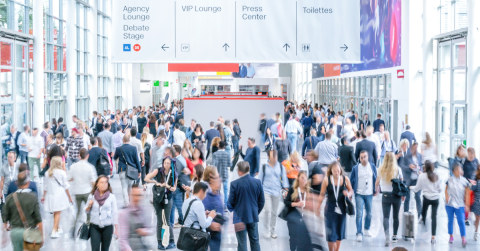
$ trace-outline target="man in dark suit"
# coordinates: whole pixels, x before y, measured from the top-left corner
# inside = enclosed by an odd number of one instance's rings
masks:
[[[409,142],[409,146],[412,146],[414,142],[417,142],[414,134],[410,131],[411,128],[408,124],[406,127],[406,131],[401,134],[400,141],[403,139],[407,139]]]
[[[248,149],[247,149],[245,154],[243,154],[242,147],[241,145],[240,148],[240,154],[244,160],[248,162],[251,168],[250,170],[250,174],[253,178],[254,177],[259,174],[260,162],[260,155],[261,151],[259,147],[255,145],[255,139],[253,138],[249,138],[248,141]]]
[[[118,161],[118,171],[121,183],[123,196],[125,204],[125,206],[129,206],[129,197],[128,193],[133,185],[134,180],[129,179],[126,175],[127,167],[127,163],[132,166],[138,169],[138,179],[141,175],[141,168],[136,147],[129,144],[130,142],[130,135],[125,134],[123,138],[123,145],[116,148],[114,156],[114,160]]]
[[[92,146],[88,153],[88,155],[89,153],[88,162],[94,166],[97,172],[97,176],[104,174],[104,175],[106,174],[97,169],[97,165],[99,158],[100,160],[100,155],[104,149],[99,147],[98,146],[98,142],[97,137],[91,137],[90,139],[90,143]]]
[[[342,167],[343,167],[345,172],[347,172],[347,177],[352,171],[352,169],[357,163],[354,152],[354,148],[353,147],[348,145],[348,142],[347,137],[342,137],[341,140],[342,145],[338,148],[338,155],[340,158],[340,163]]]
[[[399,163],[400,168],[401,166],[403,177],[403,181],[406,183],[407,187],[414,186],[416,185],[419,176],[419,172],[423,170],[421,169],[422,165],[422,155],[416,151],[419,143],[415,142],[411,145],[410,149],[403,159],[403,163]],[[422,209],[421,190],[415,193],[415,197],[418,215],[420,217]],[[409,211],[410,192],[408,192],[404,202],[404,210],[405,212]]]
[[[382,126],[382,123],[385,127],[385,122],[381,118],[382,115],[381,114],[377,114],[377,121],[376,119],[373,123],[374,131],[375,132],[373,133],[381,131],[379,130],[381,124]]]
[[[362,125],[362,130],[365,131],[366,131],[367,127],[371,125],[371,123],[369,119],[369,115],[365,113],[363,118]]]
[[[305,139],[302,147],[302,151],[301,153],[302,157],[305,157],[307,152],[311,149],[313,149],[314,150],[316,146],[320,141],[320,139],[316,136],[317,134],[316,129],[312,127],[310,131],[310,136],[306,138]],[[317,119],[318,121],[318,118]]]
[[[234,212],[233,217],[233,224],[240,223],[244,223],[244,229],[236,232],[236,234],[238,245],[238,250],[248,250],[247,245],[247,232],[250,242],[250,251],[260,251],[258,227],[259,218],[258,216],[261,212],[265,203],[265,199],[262,185],[260,180],[254,178],[249,175],[250,169],[250,164],[246,161],[242,161],[237,164],[237,170],[239,178],[231,183],[229,197],[227,205],[228,209]]]
[[[245,78],[247,74],[247,70],[246,66],[242,63],[241,65],[240,63],[239,70],[239,78]]]
[[[206,158],[208,159],[210,153],[210,149],[211,145],[212,142],[215,137],[220,137],[220,135],[219,131],[215,129],[215,124],[212,120],[210,123],[210,129],[205,132],[205,136],[204,137],[207,142],[207,154]]]
[[[368,154],[368,159],[371,164],[374,165],[377,163],[377,159],[378,153],[377,154],[375,143],[372,142],[366,139],[366,135],[364,131],[360,131],[359,135],[362,139],[361,141],[357,142],[355,149],[355,160],[358,161],[360,156],[361,151],[365,150]]]

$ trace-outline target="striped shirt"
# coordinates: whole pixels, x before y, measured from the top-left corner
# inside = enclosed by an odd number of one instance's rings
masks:
[[[337,145],[333,143],[329,140],[325,140],[323,141],[318,143],[315,149],[315,151],[318,155],[318,162],[322,164],[326,164],[327,165],[337,161],[338,155]]]
[[[66,151],[68,151],[68,158],[75,159],[79,159],[79,152],[80,150],[83,146],[83,138],[79,136],[75,138],[73,138],[73,135],[67,138],[67,140]]]

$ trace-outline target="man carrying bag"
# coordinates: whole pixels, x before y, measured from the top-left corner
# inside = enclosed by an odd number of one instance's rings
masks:
[[[220,224],[218,223],[212,222],[216,215],[215,211],[206,212],[202,200],[206,197],[208,185],[202,182],[195,183],[193,190],[193,196],[186,200],[182,207],[182,211],[184,215],[184,227],[181,229],[177,244],[177,248],[180,250],[197,251],[202,251],[207,250],[210,239],[210,235],[206,232],[206,228],[211,227],[212,230],[216,231],[220,231]],[[207,212],[208,216],[205,216]]]

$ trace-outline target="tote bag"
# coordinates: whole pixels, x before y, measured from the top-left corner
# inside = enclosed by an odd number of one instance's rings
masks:
[[[162,245],[166,247],[167,246],[169,245],[169,238],[170,234],[169,231],[169,227],[165,218],[165,210],[163,210],[162,213],[162,228],[161,233]]]

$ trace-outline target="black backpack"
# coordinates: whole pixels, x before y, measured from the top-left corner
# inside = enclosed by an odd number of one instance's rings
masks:
[[[63,135],[63,136],[65,139],[69,137],[69,131],[66,125],[64,124],[62,124],[63,126],[61,130],[61,131]]]
[[[95,167],[98,176],[103,174],[104,175],[109,176],[110,174],[110,168],[111,166],[108,158],[102,151],[98,160]]]
[[[409,192],[409,188],[407,187],[405,182],[400,180],[401,179],[393,179],[391,180],[393,189],[392,193],[399,196],[406,196]]]

